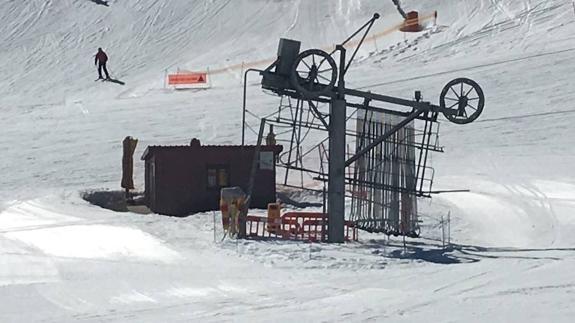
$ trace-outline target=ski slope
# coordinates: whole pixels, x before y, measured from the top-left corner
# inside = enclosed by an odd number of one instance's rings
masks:
[[[0,2],[0,113],[0,322],[87,322],[294,321],[571,322],[575,314],[575,171],[574,125],[575,115],[575,9],[571,0],[402,0],[404,9],[427,13],[438,10],[438,25],[412,36],[388,31],[402,21],[392,1],[374,0],[110,0],[107,7],[88,0],[33,0]],[[301,40],[304,48],[327,47],[343,40],[376,12],[382,13],[372,32],[384,35],[366,43],[350,71],[346,86],[409,98],[416,89],[422,90],[424,99],[436,102],[443,86],[454,77],[470,77],[480,84],[486,94],[486,106],[480,120],[462,127],[442,121],[441,142],[447,153],[433,156],[436,189],[469,189],[466,193],[442,194],[421,203],[424,212],[422,238],[409,241],[404,253],[400,240],[361,232],[359,243],[336,245],[242,241],[214,242],[212,213],[180,218],[114,212],[94,206],[81,199],[81,192],[93,189],[118,189],[121,176],[121,141],[127,134],[140,139],[135,156],[139,157],[148,144],[186,144],[194,137],[211,144],[238,144],[241,131],[241,65],[273,59],[280,36]],[[175,92],[164,88],[164,74],[178,69],[213,70],[211,90]],[[250,111],[262,116],[276,109],[279,98],[263,94],[255,76],[248,86]],[[111,75],[127,84],[97,83],[93,56],[99,46],[109,54]],[[453,248],[440,250],[438,219],[450,212]],[[135,186],[143,188],[143,164],[135,162]]]

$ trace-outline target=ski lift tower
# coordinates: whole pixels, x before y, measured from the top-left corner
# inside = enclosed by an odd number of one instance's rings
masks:
[[[300,52],[300,41],[280,39],[276,61],[264,70],[247,69],[246,74],[253,70],[259,72],[262,77],[262,88],[300,101],[307,101],[311,111],[328,133],[329,137],[328,171],[327,176],[328,189],[327,196],[327,209],[328,219],[327,242],[338,243],[344,242],[345,198],[346,177],[346,169],[364,157],[416,119],[431,121],[436,121],[440,112],[450,121],[457,124],[467,124],[478,118],[484,108],[484,93],[478,84],[468,78],[458,78],[451,81],[442,90],[438,106],[421,100],[421,91],[416,91],[415,99],[406,99],[346,88],[345,77],[358,51],[373,25],[380,16],[376,12],[371,19],[329,53],[319,49],[310,49]],[[353,156],[346,158],[346,110],[349,106],[367,111],[388,112],[401,117],[401,121],[379,133],[358,149]],[[361,34],[361,39],[348,60],[346,46],[352,39]],[[406,111],[376,107],[369,103],[376,101],[410,110]],[[244,80],[244,112],[242,134],[242,145],[245,141],[246,83]],[[329,114],[321,113],[316,107],[317,102],[329,103]],[[363,99],[364,104],[347,102],[349,97]],[[262,119],[258,141],[261,144],[265,119]],[[411,193],[418,196],[423,195],[414,188]],[[380,189],[381,185],[366,183]],[[403,188],[386,188],[393,190],[406,190]],[[334,57],[338,58],[338,65]]]

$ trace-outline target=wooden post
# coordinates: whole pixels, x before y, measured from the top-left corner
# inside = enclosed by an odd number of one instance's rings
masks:
[[[216,243],[216,215],[215,211],[211,212],[213,213],[213,221],[214,243]]]
[[[243,77],[242,77],[244,73],[244,63],[242,60],[240,75],[240,85],[242,85],[244,80],[243,81]]]
[[[447,218],[448,224],[448,246],[450,246],[450,212],[449,210]]]
[[[167,89],[167,80],[168,74],[168,70],[166,67],[164,77],[164,89]]]
[[[442,248],[445,249],[445,227],[444,218],[442,214],[441,218],[441,222],[442,238]]]
[[[127,202],[129,199],[129,190],[134,189],[133,176],[133,155],[137,146],[138,140],[131,137],[132,136],[126,136],[122,142],[123,147],[122,166],[122,174],[121,187],[125,189],[125,197]]]
[[[208,87],[211,88],[212,86],[212,81],[210,71],[210,69],[208,65],[206,72],[206,73],[208,80]]]

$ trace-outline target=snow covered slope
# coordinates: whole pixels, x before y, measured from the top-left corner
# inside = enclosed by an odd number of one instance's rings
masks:
[[[438,26],[412,36],[385,32],[402,20],[390,0],[109,0],[107,6],[88,0],[31,0],[0,2],[0,114],[0,322],[126,321],[137,322],[182,321],[348,321],[538,321],[570,322],[575,314],[575,279],[572,274],[575,263],[575,150],[573,146],[575,115],[575,9],[571,0],[403,0],[404,9],[439,13]],[[427,101],[436,101],[443,85],[460,75],[476,80],[486,92],[486,106],[481,119],[465,127],[442,123],[442,141],[447,153],[433,156],[437,189],[467,189],[471,192],[439,195],[426,210],[424,239],[410,240],[406,254],[396,241],[362,232],[359,243],[339,246],[268,242],[213,243],[212,213],[177,219],[153,215],[119,214],[90,205],[78,196],[85,189],[119,187],[122,137],[131,135],[140,139],[136,157],[150,144],[186,144],[193,136],[210,143],[238,143],[241,123],[241,64],[274,57],[279,36],[300,39],[305,48],[329,46],[343,39],[378,11],[383,15],[373,30],[385,35],[367,43],[348,79],[348,86],[409,98],[419,88]],[[220,70],[212,79],[212,90],[174,93],[163,89],[164,72],[180,68],[194,70]],[[93,57],[98,46],[109,52],[112,75],[127,84],[97,83]],[[277,98],[263,94],[256,83],[249,88],[250,110],[263,116],[277,107]],[[454,247],[443,253],[437,245],[437,219],[451,210]],[[136,162],[136,185],[142,187],[143,164]]]
[[[161,85],[165,69],[186,68],[201,69],[223,67],[244,61],[273,57],[280,36],[297,37],[311,44],[332,44],[346,35],[365,20],[365,15],[378,9],[374,1],[368,5],[355,1],[312,1],[290,0],[286,1],[226,0],[194,1],[145,0],[107,1],[108,6],[98,5],[89,0],[33,0],[24,2],[4,1],[0,6],[0,18],[8,23],[3,24],[0,41],[3,45],[1,74],[11,76],[0,83],[2,102],[23,103],[22,95],[30,97],[24,102],[61,103],[79,91],[98,92],[90,81],[96,76],[92,63],[97,47],[103,47],[111,56],[110,67],[114,76],[131,84],[152,82]]]

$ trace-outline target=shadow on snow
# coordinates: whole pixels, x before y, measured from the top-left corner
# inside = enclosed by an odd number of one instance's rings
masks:
[[[114,83],[122,85],[126,85],[124,84],[126,83],[120,80],[109,78],[111,79],[106,79],[105,81]]]
[[[385,258],[398,259],[406,259],[447,265],[451,264],[470,263],[478,262],[483,259],[514,259],[537,260],[560,260],[563,258],[550,256],[537,256],[532,253],[545,252],[575,252],[575,248],[523,248],[486,247],[458,244],[452,244],[443,248],[441,244],[436,241],[429,242],[413,241],[405,241],[405,250],[402,241],[384,240],[377,240],[373,239],[361,244],[361,248],[372,249],[372,254],[378,254]]]
[[[108,7],[109,7],[108,1],[102,0],[88,0],[98,5],[102,5]]]

